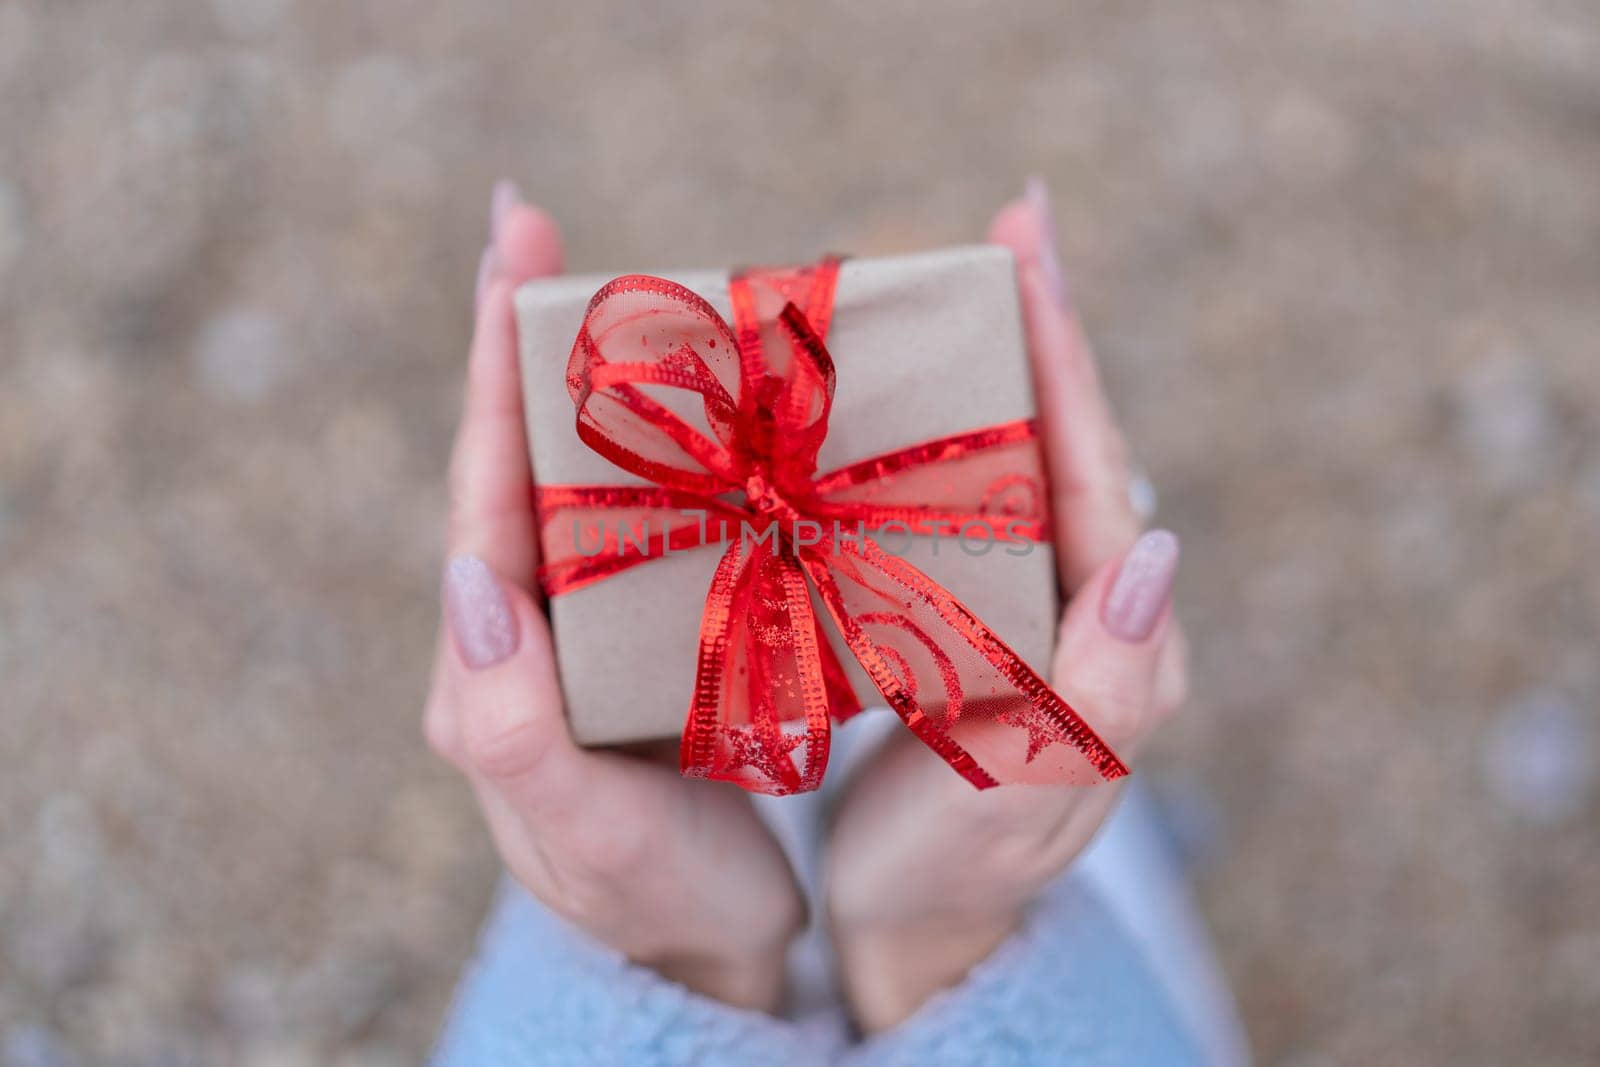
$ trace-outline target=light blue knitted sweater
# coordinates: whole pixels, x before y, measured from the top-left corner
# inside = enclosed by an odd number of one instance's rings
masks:
[[[459,988],[437,1048],[434,1067],[616,1067],[839,1064],[843,1067],[983,1067],[1242,1064],[1249,1059],[1234,1010],[1151,795],[1135,783],[1093,845],[1036,903],[1024,928],[952,989],[935,996],[904,1024],[863,1042],[854,1039],[830,983],[825,930],[817,922],[789,961],[804,1015],[791,1020],[745,1011],[700,996],[628,960],[556,917],[507,878]],[[758,809],[778,836],[814,904],[820,883],[821,815],[826,794],[758,799]],[[889,721],[849,737],[837,775],[831,767],[826,793],[872,745],[871,729],[893,728]]]
[[[697,995],[627,961],[554,916],[509,880],[503,888],[476,957],[462,982],[436,1056],[435,1067],[626,1067],[654,1065],[816,1065],[836,1063],[858,1067],[916,1067],[1055,1064],[1111,1065],[1194,1064],[1207,1061],[1135,944],[1084,880],[1068,875],[1040,900],[1024,930],[971,972],[960,986],[937,996],[904,1025],[854,1045],[838,1012],[793,1022],[732,1008]]]

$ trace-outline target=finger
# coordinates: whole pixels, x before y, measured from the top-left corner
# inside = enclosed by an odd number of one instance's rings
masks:
[[[582,787],[584,755],[572,741],[564,719],[561,696],[547,624],[530,595],[475,556],[461,554],[447,563],[444,580],[445,617],[450,638],[444,657],[446,697],[453,711],[455,743],[450,753],[469,777],[501,794],[523,814],[535,814]]]
[[[1011,249],[1017,259],[1019,288],[1038,401],[1043,444],[1051,485],[1052,522],[1056,533],[1058,569],[1064,592],[1069,596],[1101,564],[1125,550],[1137,536],[1139,524],[1128,497],[1129,471],[1125,445],[1101,386],[1091,352],[1064,286],[1055,250],[1053,221],[1042,182],[1032,181],[1026,196],[1005,206],[991,225],[988,239]]]
[[[515,285],[531,279],[560,274],[563,268],[564,250],[559,227],[549,215],[537,206],[525,202],[515,184],[507,178],[497,183],[492,194],[490,247],[494,250],[495,268]]]
[[[475,295],[475,330],[469,356],[466,394],[450,467],[451,502],[448,541],[451,552],[472,552],[490,560],[519,585],[531,586],[537,569],[536,525],[533,513],[531,467],[521,409],[521,387],[509,290],[527,278],[560,272],[562,256],[561,237],[554,221],[538,209],[523,203],[514,183],[504,180],[496,184],[491,199],[490,238],[480,259]],[[435,647],[433,677],[424,712],[424,732],[432,749],[451,761],[461,763],[459,731],[447,681],[447,637],[442,628]]]
[[[450,505],[447,547],[448,555],[473,554],[485,560],[499,573],[522,587],[531,587],[537,566],[532,474],[525,430],[510,296],[512,284],[497,276],[491,280],[479,306],[469,358],[462,418],[457,433],[449,467]]]
[[[532,476],[525,429],[511,292],[523,281],[560,272],[563,253],[559,229],[546,213],[523,202],[515,185],[506,179],[496,184],[491,200],[490,239],[480,263],[474,336],[470,352],[462,418],[451,460],[450,553],[476,553],[514,582],[529,588],[538,564],[532,500]]]
[[[492,195],[490,242],[480,263],[474,336],[469,357],[466,393],[450,469],[451,505],[449,552],[477,554],[517,584],[531,588],[537,567],[536,523],[533,512],[532,477],[524,421],[511,291],[530,277],[559,272],[562,254],[559,230],[545,213],[522,202],[513,183],[501,181]]]
[[[1168,531],[1158,530],[1143,534],[1125,554],[1102,565],[1087,580],[1064,614],[1053,671],[1056,688],[1108,744],[1126,758],[1139,747],[1160,718],[1156,697],[1160,670],[1169,645],[1173,585],[1180,555],[1177,538]]]

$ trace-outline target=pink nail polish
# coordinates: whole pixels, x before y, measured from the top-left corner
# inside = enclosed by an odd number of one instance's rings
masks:
[[[509,212],[522,201],[520,190],[515,182],[507,178],[502,178],[494,185],[491,197],[490,228],[490,238],[492,243],[498,236],[502,225]]]
[[[1131,643],[1143,642],[1150,637],[1170,601],[1180,555],[1179,539],[1169,530],[1153,530],[1143,534],[1125,556],[1122,565],[1101,606],[1101,622],[1118,639]]]
[[[1068,294],[1056,244],[1056,224],[1047,186],[1042,178],[1035,176],[1028,179],[1025,190],[1025,199],[1032,209],[1040,232],[1038,251],[1038,264],[1046,282],[1059,304],[1065,309],[1068,305]]]
[[[449,627],[464,662],[474,671],[487,668],[509,657],[517,649],[519,638],[517,621],[498,579],[482,560],[474,556],[463,555],[452,558],[446,566],[443,585],[445,611]]]
[[[474,304],[475,308],[482,303],[484,295],[493,276],[498,267],[498,254],[492,244],[485,247],[480,258],[475,289]]]

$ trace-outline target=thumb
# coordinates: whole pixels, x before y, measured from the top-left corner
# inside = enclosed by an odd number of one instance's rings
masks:
[[[1172,590],[1179,560],[1179,541],[1171,531],[1156,530],[1145,533],[1121,556],[1108,561],[1095,570],[1070,602],[1062,621],[1052,672],[1055,687],[1107,743],[1126,757],[1156,725],[1159,702],[1155,699],[1158,671],[1170,637]]]
[[[548,624],[526,591],[496,575],[481,558],[458,554],[445,567],[443,597],[451,647],[444,657],[455,743],[447,754],[466,774],[505,793],[522,809],[558,795],[566,781],[577,778],[581,754],[567,731]]]

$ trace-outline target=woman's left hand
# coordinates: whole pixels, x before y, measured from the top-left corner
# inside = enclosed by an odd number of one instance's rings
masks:
[[[747,796],[731,785],[684,780],[673,763],[577,746],[567,728],[548,625],[536,592],[538,535],[510,293],[521,281],[560,270],[560,238],[551,219],[517,199],[507,184],[497,191],[494,235],[481,269],[464,407],[452,461],[444,620],[425,717],[427,739],[471,782],[506,867],[543,905],[635,961],[710,996],[744,1007],[772,1010],[780,998],[785,950],[804,920],[804,904],[781,849],[756,816]]]
[[[828,844],[826,901],[846,989],[858,1020],[870,1032],[904,1020],[932,993],[954,984],[1020,925],[1029,902],[1079,854],[1109,813],[1120,791],[1116,784],[1069,787],[1012,786],[978,792],[905,731],[898,731],[861,771],[838,809]],[[1130,500],[1127,455],[1075,314],[1067,301],[1053,247],[1053,224],[1042,186],[1034,184],[1026,197],[1007,206],[991,226],[990,239],[1013,249],[1016,261],[1052,491],[1052,521],[1064,609],[1051,683],[1122,757],[1131,757],[1154,728],[1182,704],[1186,685],[1185,643],[1169,604],[1179,549],[1174,535],[1160,530],[1140,536]]]

